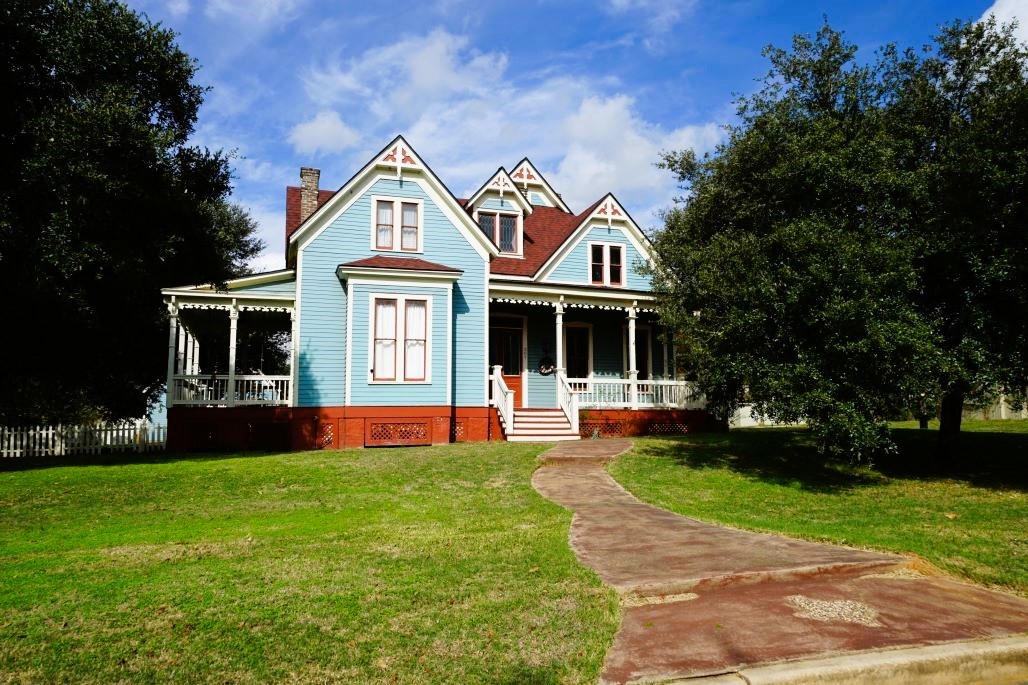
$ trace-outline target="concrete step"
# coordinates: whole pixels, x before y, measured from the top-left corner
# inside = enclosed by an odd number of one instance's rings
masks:
[[[507,433],[507,441],[516,442],[550,442],[580,440],[580,435],[571,433]]]

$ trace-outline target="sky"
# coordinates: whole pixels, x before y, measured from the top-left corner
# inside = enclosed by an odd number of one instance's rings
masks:
[[[129,7],[177,33],[179,46],[198,62],[197,83],[210,87],[191,142],[233,153],[233,199],[257,220],[266,249],[251,265],[257,272],[284,268],[284,186],[298,185],[300,166],[321,168],[321,188],[337,189],[397,135],[401,133],[455,195],[467,198],[501,166],[509,169],[527,155],[576,213],[612,191],[645,231],[660,226],[660,211],[670,206],[679,191],[671,174],[655,167],[661,152],[691,148],[700,153],[713,149],[735,116],[735,99],[753,92],[769,67],[760,50],[768,44],[787,48],[793,34],[814,34],[825,19],[869,59],[880,46],[919,47],[953,19],[977,20],[992,13],[1001,21],[1024,17],[1018,36],[1028,43],[1028,0],[850,0],[843,2],[792,0],[535,0],[510,1],[456,0],[371,2],[315,0],[128,0]]]

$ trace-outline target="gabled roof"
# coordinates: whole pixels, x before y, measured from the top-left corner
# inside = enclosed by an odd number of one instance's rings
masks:
[[[535,275],[538,270],[564,242],[594,211],[600,205],[601,200],[577,215],[553,207],[535,206],[533,213],[524,218],[524,258],[497,257],[490,263],[490,273],[496,275],[504,275],[528,277]]]
[[[316,235],[327,226],[329,220],[355,200],[356,196],[349,192],[381,171],[395,172],[396,178],[401,179],[406,175],[425,180],[425,190],[437,198],[437,206],[455,222],[456,228],[462,233],[472,247],[486,259],[499,253],[498,249],[480,230],[452,193],[402,136],[397,136],[334,193],[298,226],[288,239],[287,255],[301,243]]]
[[[510,178],[516,183],[520,184],[522,188],[535,187],[542,190],[545,195],[558,207],[570,214],[572,213],[570,209],[560,196],[530,161],[526,156],[514,166]]]
[[[518,188],[504,168],[500,167],[494,175],[479,188],[470,198],[465,201],[458,200],[464,206],[469,209],[487,192],[492,191],[499,192],[502,198],[505,195],[511,198],[513,202],[519,204],[527,213],[531,213],[534,208]]]

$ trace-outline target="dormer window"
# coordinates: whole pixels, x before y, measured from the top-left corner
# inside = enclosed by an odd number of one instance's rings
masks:
[[[373,201],[372,234],[372,249],[381,251],[421,252],[423,237],[421,228],[422,224],[422,204],[420,200],[374,197]]]
[[[503,254],[519,254],[518,215],[486,212],[479,212],[478,217],[479,226],[485,235],[491,238]]]

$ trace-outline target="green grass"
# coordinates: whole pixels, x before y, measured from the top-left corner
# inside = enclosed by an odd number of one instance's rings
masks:
[[[641,499],[695,519],[878,550],[914,554],[961,578],[1028,596],[1028,421],[968,422],[955,461],[936,458],[934,432],[899,428],[893,431],[901,453],[868,468],[828,462],[817,453],[806,430],[794,429],[736,429],[726,434],[694,434],[679,439],[637,439],[636,448],[609,467],[613,477]],[[991,423],[1003,423],[1004,433],[990,432]]]
[[[139,463],[35,468],[0,473],[0,682],[452,682],[594,682],[618,622],[617,597],[576,562],[566,543],[571,514],[539,497],[528,485],[540,445],[467,444],[434,448],[387,449],[258,456],[172,456]]]

